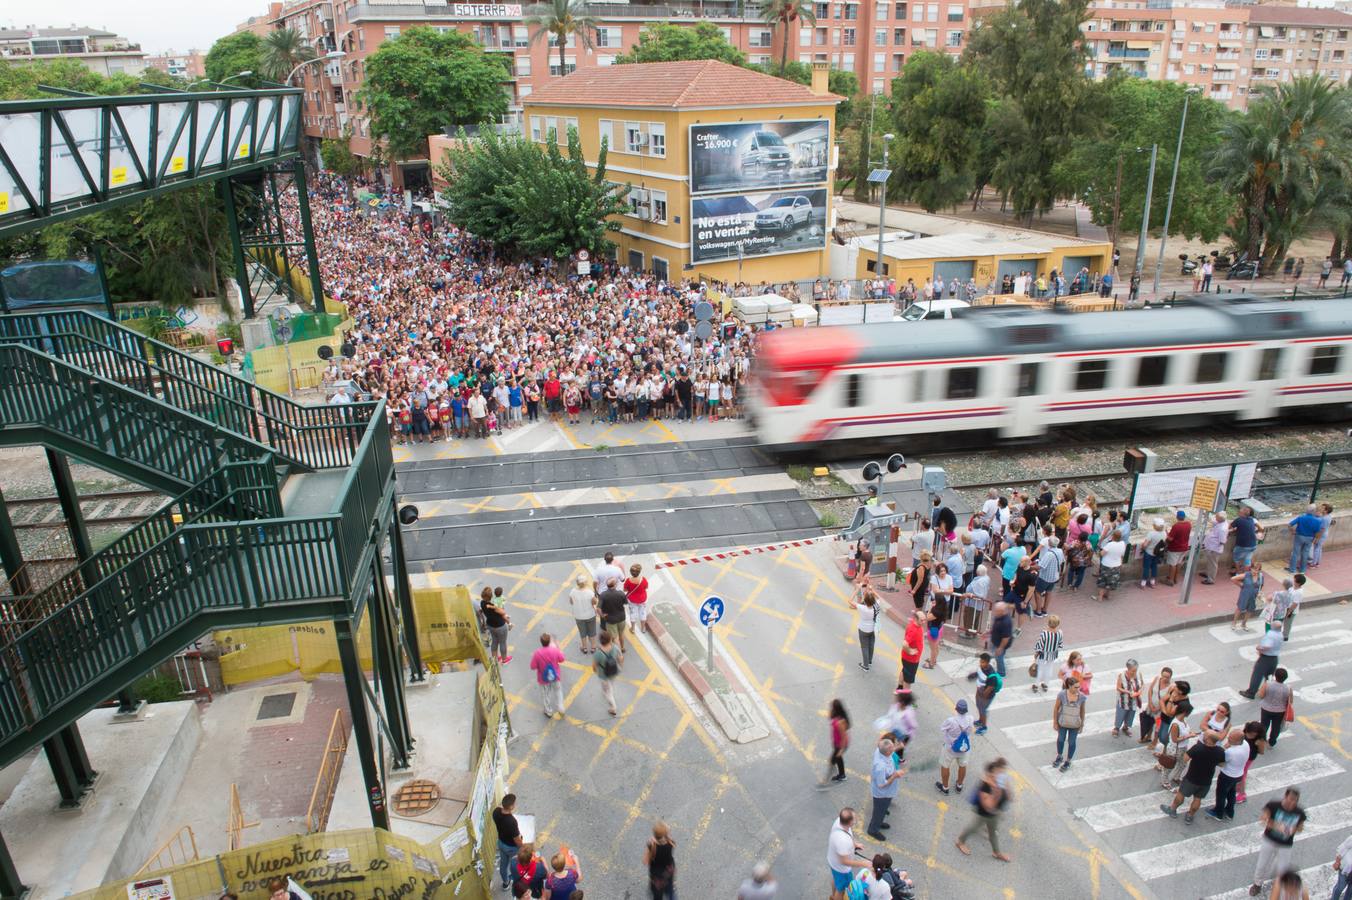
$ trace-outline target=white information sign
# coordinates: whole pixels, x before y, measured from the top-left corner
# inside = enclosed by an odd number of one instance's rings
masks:
[[[1149,473],[1141,475],[1137,483],[1134,504],[1136,510],[1169,507],[1187,507],[1191,502],[1195,483],[1198,478],[1210,478],[1218,482],[1222,490],[1229,484],[1228,496],[1240,499],[1249,497],[1252,490],[1257,464],[1250,462],[1234,466],[1234,476],[1231,480],[1231,466],[1226,465]]]

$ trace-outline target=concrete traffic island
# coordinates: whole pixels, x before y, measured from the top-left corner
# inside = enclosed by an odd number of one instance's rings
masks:
[[[738,677],[734,665],[719,648],[715,640],[713,670],[709,672],[705,629],[685,604],[668,601],[649,600],[648,626],[662,653],[679,673],[686,685],[698,697],[729,740],[743,744],[767,738],[770,732],[757,711],[758,705],[743,685],[745,681]]]

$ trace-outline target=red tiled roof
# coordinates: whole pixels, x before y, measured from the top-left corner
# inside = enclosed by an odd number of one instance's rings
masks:
[[[1249,24],[1255,24],[1283,26],[1319,26],[1343,28],[1352,28],[1352,15],[1331,9],[1285,6],[1256,5],[1247,7]]]
[[[784,105],[833,104],[845,99],[835,94],[813,94],[807,86],[716,60],[700,60],[656,63],[615,65],[583,70],[551,81],[533,91],[523,102],[529,104],[623,107],[722,108],[750,105]]]

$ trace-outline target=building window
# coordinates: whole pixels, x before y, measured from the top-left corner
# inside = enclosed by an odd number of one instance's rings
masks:
[[[565,57],[564,62],[564,68],[561,72],[555,57],[550,65],[550,75],[554,77],[562,75],[570,74],[576,70],[576,57]]]
[[[1332,375],[1338,370],[1342,347],[1338,345],[1322,345],[1314,348],[1309,367],[1309,375],[1313,376]]]
[[[669,276],[669,264],[668,260],[654,255],[652,258],[652,269],[654,277],[662,281],[668,280]]]
[[[531,115],[530,119],[531,139],[536,142],[540,142],[543,140],[542,127],[542,121],[541,117]]]
[[[880,47],[887,46],[887,30],[884,28],[875,29],[875,45]]]
[[[607,120],[603,119],[599,121],[599,136],[601,144],[610,149],[614,149],[614,124],[612,120]]]
[[[651,200],[651,215],[652,221],[665,224],[667,220],[667,195],[665,191],[657,191],[649,191]]]
[[[1138,363],[1136,386],[1141,387],[1154,387],[1163,385],[1167,382],[1168,363],[1170,359],[1166,356],[1148,356],[1140,359]]]
[[[946,46],[952,48],[961,47],[962,44],[963,32],[959,30],[949,30],[946,35]]]
[[[800,46],[804,47],[808,47],[812,45],[813,29],[805,27],[800,29]]]
[[[919,22],[924,22],[924,4],[920,3],[916,3],[912,8],[912,21]]]
[[[649,155],[656,157],[665,157],[665,123],[649,123],[648,127],[649,131]]]
[[[607,55],[603,56],[598,56],[596,60],[598,66],[609,66],[614,64],[616,57],[612,55]]]
[[[815,18],[820,20],[828,18],[830,14],[830,3],[820,2],[815,4]]]
[[[1109,367],[1109,359],[1092,359],[1078,362],[1074,387],[1074,391],[1091,391],[1102,390],[1106,386]]]
[[[959,22],[963,21],[964,15],[964,7],[960,5],[949,5],[947,8],[947,20],[950,22]]]
[[[843,28],[844,46],[855,46],[856,42],[856,28]]]
[[[529,55],[523,54],[515,58],[515,65],[516,75],[520,77],[525,77],[531,75],[531,59]]]
[[[854,53],[847,53],[842,56],[843,61],[842,66],[845,71],[853,71],[855,66],[855,61],[856,57]]]
[[[1226,362],[1228,354],[1224,352],[1205,352],[1198,355],[1196,381],[1198,383],[1214,383],[1224,381]]]
[[[755,47],[768,48],[772,46],[773,34],[771,29],[760,29],[752,31],[750,38],[750,46]]]
[[[814,39],[816,46],[826,46],[828,39],[828,29],[824,27],[815,29]],[[839,33],[839,29],[835,29],[837,37]]]
[[[595,43],[598,48],[617,48],[621,46],[621,29],[617,27],[599,27],[595,29],[596,36]]]
[[[522,25],[512,25],[513,42],[516,47],[527,47],[529,44],[529,31],[528,26]]]
[[[927,4],[926,11],[926,18],[928,22],[935,22],[939,21],[939,11],[940,5],[936,3]]]
[[[905,43],[906,29],[904,28],[893,28],[893,44],[899,46]]]
[[[386,40],[397,39],[400,35],[401,30],[399,26],[386,26],[384,29],[384,36]]]
[[[845,6],[845,20],[856,20],[858,17],[858,4],[854,3],[847,3]]]
[[[639,123],[630,122],[625,124],[625,148],[627,153],[636,154],[640,152],[643,144],[643,134]]]
[[[884,0],[877,0],[875,7],[875,20],[880,21],[884,21],[888,18],[889,12],[889,3]]]
[[[873,71],[876,73],[881,73],[885,72],[886,54],[880,53],[875,53],[873,56]]]
[[[894,18],[900,21],[904,21],[907,17],[907,3],[903,2],[894,3]]]
[[[894,53],[892,56],[892,61],[891,68],[895,71],[900,71],[903,67],[905,58],[904,54],[898,53]]]
[[[979,391],[981,369],[977,367],[962,367],[949,369],[946,395],[947,399],[968,399],[976,397]]]

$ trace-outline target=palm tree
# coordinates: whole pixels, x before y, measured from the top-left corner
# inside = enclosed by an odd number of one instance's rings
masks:
[[[566,75],[565,46],[568,37],[574,35],[585,49],[593,48],[593,36],[599,20],[588,13],[584,0],[550,0],[534,4],[528,8],[524,23],[537,28],[531,38],[532,45],[547,33],[557,41],[560,65],[559,70],[561,75]]]
[[[762,6],[763,20],[773,28],[780,31],[781,43],[781,54],[780,77],[786,72],[788,48],[792,38],[793,23],[800,19],[810,25],[815,25],[815,12],[812,0],[769,0]]]
[[[1222,128],[1221,141],[1211,161],[1210,172],[1239,200],[1240,212],[1230,229],[1231,239],[1252,258],[1260,260],[1265,271],[1280,263],[1290,245],[1312,226],[1335,217],[1330,207],[1338,202],[1337,182],[1352,178],[1352,147],[1347,146],[1352,127],[1352,101],[1348,91],[1321,77],[1310,75],[1265,91],[1244,116],[1232,119]]]
[[[316,52],[295,29],[283,28],[269,32],[262,41],[260,61],[263,76],[271,81],[280,82],[287,77],[297,65],[316,58]]]

